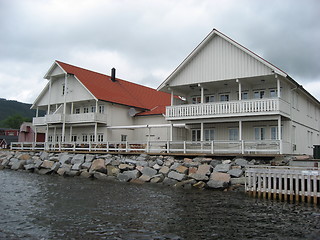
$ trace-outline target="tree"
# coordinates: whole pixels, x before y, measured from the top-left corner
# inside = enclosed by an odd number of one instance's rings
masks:
[[[31,120],[27,118],[22,116],[19,114],[16,114],[12,115],[8,117],[4,120],[3,121],[4,126],[9,128],[16,129],[20,129],[20,127],[23,122],[29,121]]]

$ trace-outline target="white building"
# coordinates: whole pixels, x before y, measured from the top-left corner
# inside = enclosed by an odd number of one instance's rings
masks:
[[[83,143],[92,142],[121,141],[164,140],[169,140],[170,136],[170,126],[164,118],[165,106],[170,105],[171,95],[160,91],[119,79],[115,77],[115,69],[112,70],[112,77],[57,61],[55,61],[44,77],[49,82],[34,102],[32,108],[39,110],[44,110],[48,113],[43,117],[36,116],[33,120],[33,125],[37,128],[42,127],[46,127],[46,142],[56,143],[63,142],[79,142]]]
[[[286,73],[220,32],[214,29],[187,57],[158,88],[158,90],[181,96],[186,100],[184,104],[172,104],[166,108],[166,120],[176,124],[181,123],[186,125],[186,129],[178,129],[174,131],[173,140],[208,141],[207,148],[217,151],[221,149],[231,152],[272,152],[288,154],[312,154],[314,145],[320,143],[319,131],[320,127],[320,102],[309,93]]]

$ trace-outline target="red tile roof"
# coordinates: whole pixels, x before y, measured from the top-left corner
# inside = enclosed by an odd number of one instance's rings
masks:
[[[146,110],[146,111],[137,115],[144,115],[165,114],[165,106],[170,105],[171,99],[170,94],[163,92],[158,91],[154,89],[117,78],[115,82],[112,81],[110,76],[99,73],[78,67],[65,63],[58,61],[55,62],[69,74],[74,74],[79,81],[98,99],[104,101],[110,102],[133,107],[140,108]]]

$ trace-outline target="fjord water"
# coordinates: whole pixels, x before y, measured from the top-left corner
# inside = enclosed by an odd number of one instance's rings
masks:
[[[149,184],[139,185],[134,184],[76,178],[65,178],[57,176],[38,175],[32,173],[3,170],[0,174],[0,239],[320,239],[320,209],[311,205],[285,203],[251,198],[242,192],[230,192],[191,190],[185,190]]]

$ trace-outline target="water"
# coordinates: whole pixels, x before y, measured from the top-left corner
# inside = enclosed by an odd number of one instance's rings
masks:
[[[320,209],[311,205],[291,204],[282,202],[254,199],[241,192],[227,192],[174,189],[157,185],[146,184],[142,185],[75,178],[65,178],[57,176],[46,176],[23,172],[17,172],[10,170],[2,170],[0,174],[0,239],[129,239],[274,239],[320,239]]]

